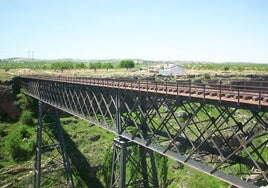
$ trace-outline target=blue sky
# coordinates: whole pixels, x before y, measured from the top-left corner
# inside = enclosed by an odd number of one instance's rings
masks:
[[[229,61],[268,63],[268,0],[161,0],[97,0],[93,1],[79,0],[0,0],[0,58],[21,57],[28,57],[28,51],[34,51],[34,58],[51,59],[63,58],[86,59],[107,59],[134,58],[152,60],[189,60],[223,62]]]

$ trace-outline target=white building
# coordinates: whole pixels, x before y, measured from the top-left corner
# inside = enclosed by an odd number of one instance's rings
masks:
[[[148,67],[148,72],[154,73],[158,73],[160,68],[160,65],[155,65],[157,66],[152,66]]]
[[[184,67],[178,65],[172,64],[167,64],[165,65],[164,65],[163,69],[161,69],[159,70],[159,74],[163,75],[164,76],[174,76],[179,75],[184,73],[185,71]]]

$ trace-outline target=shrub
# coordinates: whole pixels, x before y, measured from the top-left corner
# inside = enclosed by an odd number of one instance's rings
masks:
[[[121,61],[119,65],[121,69],[122,68],[126,68],[126,69],[130,68],[134,68],[135,64],[133,60],[124,60],[122,61]]]
[[[23,110],[25,111],[22,111],[20,118],[21,122],[26,125],[34,125],[33,113],[32,112],[28,110]]]
[[[205,73],[204,76],[205,79],[211,79],[211,75],[209,73]]]
[[[104,157],[103,163],[101,167],[100,173],[101,173],[104,179],[104,181],[106,185],[106,187],[109,187],[110,185],[111,174],[112,168],[113,153],[111,149],[109,148],[111,147],[108,147],[105,152]]]
[[[21,139],[17,132],[8,136],[7,140],[6,141],[6,145],[5,143],[8,152],[12,159],[19,162],[24,161],[25,161],[29,158],[29,154],[28,150],[23,147],[23,144]]]
[[[36,144],[36,142],[33,136],[28,142],[27,144],[28,156],[29,157],[30,157],[35,154]]]
[[[21,125],[23,126],[20,126],[19,130],[20,138],[22,139],[27,138],[27,139],[31,137],[31,133],[28,131],[26,126],[25,125]]]
[[[224,65],[224,70],[226,73],[229,69],[230,71],[230,66],[226,65],[225,67]]]
[[[18,107],[22,110],[29,109],[34,107],[34,100],[30,97],[24,94],[24,90],[22,89],[21,89],[19,94],[16,95],[16,99],[14,103],[14,105],[20,106]]]

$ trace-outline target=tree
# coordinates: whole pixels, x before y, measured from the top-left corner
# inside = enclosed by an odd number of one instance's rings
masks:
[[[101,62],[97,62],[95,63],[90,63],[89,65],[89,69],[94,69],[95,72],[97,70],[95,69],[100,69],[102,66]]]
[[[105,68],[107,70],[113,68],[114,68],[113,64],[109,62],[104,63],[102,64],[102,68]]]
[[[74,68],[74,64],[70,62],[55,62],[53,63],[52,63],[50,67],[51,67],[51,69],[57,70],[61,70],[62,73],[64,71],[62,70],[68,69],[72,69]]]
[[[82,69],[87,67],[86,66],[84,63],[78,63],[74,64],[74,67],[78,69]]]
[[[122,60],[119,65],[120,68],[124,68],[129,69],[130,68],[134,68],[135,64],[133,60]]]
[[[231,68],[227,65],[225,66],[224,67],[224,71],[226,72]]]

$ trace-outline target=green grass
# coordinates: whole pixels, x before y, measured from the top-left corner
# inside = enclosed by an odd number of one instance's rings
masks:
[[[80,143],[78,146],[79,150],[84,152],[90,158],[92,166],[93,165],[97,165],[99,161],[99,159],[102,159],[103,155],[103,150],[107,149],[111,144],[115,136],[116,135],[112,134],[105,130],[96,126],[89,126],[89,123],[80,119],[72,117],[67,117],[69,118],[64,118],[60,121],[62,121],[63,128],[64,130],[70,137],[75,143]],[[99,135],[100,137],[98,141],[90,141],[90,140]],[[66,121],[70,123],[66,124],[65,123]],[[89,150],[93,150],[95,152],[93,152]]]
[[[23,187],[20,182],[27,182],[27,184],[31,182],[31,178],[28,178],[28,174],[33,166],[34,162],[34,158],[33,145],[35,142],[35,127],[30,127],[23,125],[19,122],[13,124],[1,122],[0,125],[0,182],[0,186],[2,186],[12,182],[14,187]]]
[[[230,187],[230,185],[219,180],[213,177],[189,167],[183,165],[179,165],[179,163],[172,160],[169,160],[169,170],[168,177],[169,177],[168,181],[172,181],[172,183],[168,185],[168,187],[175,188],[179,187],[202,188],[215,188],[213,187],[225,188]],[[173,166],[179,166],[179,168],[174,170]]]

